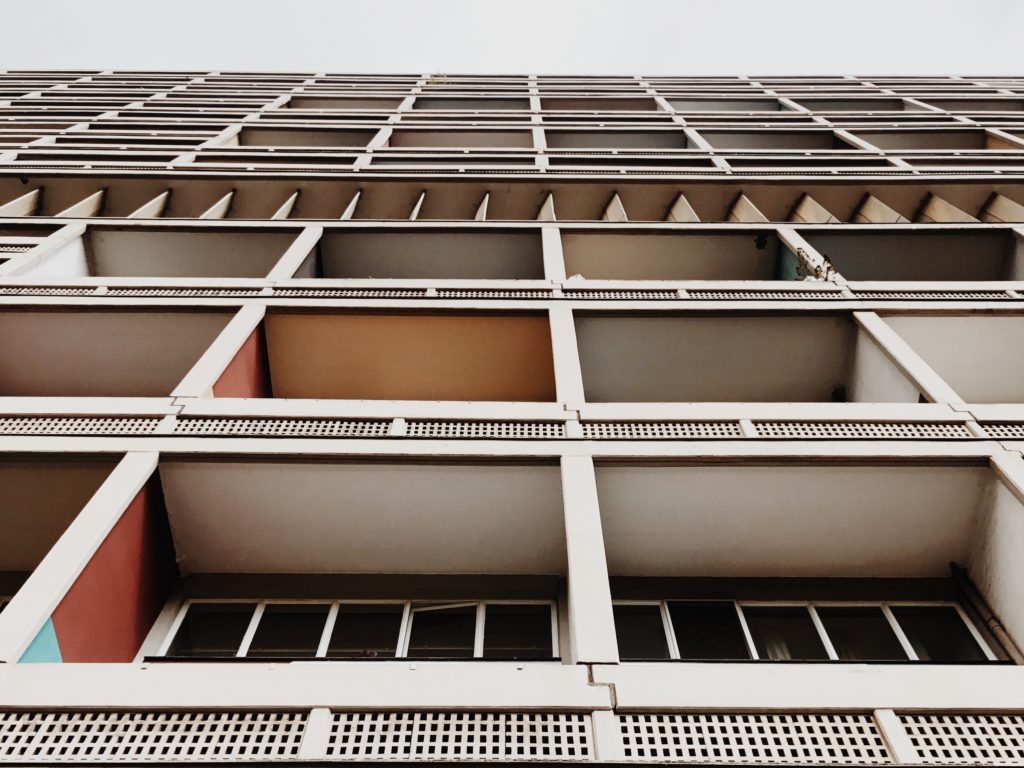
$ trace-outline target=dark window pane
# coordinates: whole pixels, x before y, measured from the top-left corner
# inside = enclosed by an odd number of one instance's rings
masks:
[[[310,604],[271,604],[266,606],[258,625],[247,655],[251,657],[270,657],[281,658],[314,657],[322,635],[330,606]]]
[[[255,604],[211,604],[197,603],[190,606],[182,623],[167,653],[171,656],[196,657],[232,657],[236,655],[255,608]]]
[[[761,659],[784,660],[804,660],[827,659],[827,654],[806,607],[760,607],[754,606],[743,609],[755,646]]]
[[[551,605],[487,605],[484,629],[484,658],[501,659],[551,659],[555,654],[552,649]]]
[[[362,658],[395,657],[403,612],[403,606],[399,604],[368,605],[342,605],[330,641],[327,653],[328,658]]]
[[[730,602],[669,602],[668,606],[681,659],[750,659],[749,653],[734,604]]]
[[[615,605],[613,609],[619,655],[622,660],[647,660],[670,659],[660,607],[656,605]]]
[[[880,607],[819,607],[817,612],[840,659],[873,661],[884,660],[906,660],[907,656]]]
[[[938,662],[983,661],[986,657],[955,608],[951,606],[893,606],[892,611],[920,660]]]
[[[412,618],[412,625],[407,656],[413,658],[472,658],[474,649],[476,614],[476,608],[472,606],[465,607],[414,611]]]

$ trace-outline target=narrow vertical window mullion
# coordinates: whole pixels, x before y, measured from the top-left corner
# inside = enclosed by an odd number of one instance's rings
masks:
[[[818,614],[814,604],[808,604],[807,609],[810,615],[816,630],[830,660],[835,661],[839,658],[830,638]]]
[[[182,603],[173,620],[169,629],[158,650],[156,655],[161,656],[165,656],[174,640],[184,621],[186,615],[192,604],[192,601],[185,599]]]
[[[486,603],[482,601],[477,604],[475,622],[474,648],[473,655],[474,658],[482,658],[484,653],[484,639],[486,619]]]
[[[558,601],[551,601],[551,619],[552,637],[551,641],[552,645],[552,658],[561,657],[559,637],[558,614]]]
[[[743,611],[742,606],[737,602],[732,603],[736,610],[750,656],[752,660],[759,660],[759,655]]]
[[[336,624],[340,609],[340,603],[337,601],[332,602],[325,622],[325,626],[319,642],[316,654],[317,659],[326,657],[333,631]]]
[[[403,658],[407,656],[412,620],[411,601],[405,601],[403,609],[403,613],[400,625],[399,634],[399,640],[396,651],[396,658]]]
[[[236,656],[240,658],[246,656],[248,652],[260,621],[264,612],[266,605],[266,601],[260,601],[257,604],[244,635]]]
[[[909,660],[914,661],[919,661],[919,658],[911,643],[887,603],[882,603],[880,607],[891,627],[896,635],[898,640]]]
[[[674,629],[666,600],[661,600],[659,605],[668,647],[670,659],[679,660],[681,657]]]
[[[968,629],[973,638],[989,661],[997,660],[996,656],[975,625],[961,605],[957,603],[953,603],[952,605]]]

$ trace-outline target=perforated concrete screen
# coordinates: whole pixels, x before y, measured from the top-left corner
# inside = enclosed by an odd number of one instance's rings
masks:
[[[713,766],[1024,765],[1024,387],[1019,363],[1024,334],[1024,76],[983,74],[746,76],[170,71],[4,69],[0,84],[0,764],[590,763]],[[341,25],[338,46],[363,30]]]

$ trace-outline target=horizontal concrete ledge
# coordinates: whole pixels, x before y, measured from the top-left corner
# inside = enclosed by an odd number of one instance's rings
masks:
[[[877,709],[981,711],[1024,710],[1024,668],[1015,666],[953,665],[910,665],[747,663],[629,663],[616,666],[593,666],[594,682],[614,685],[618,711],[708,711],[796,710],[820,712],[841,710],[862,711]]]
[[[178,663],[139,665],[118,664],[0,665],[0,707],[301,708],[319,706],[338,708],[583,711],[612,708],[609,687],[589,684],[587,667],[547,663],[403,662],[301,662],[289,664],[213,663],[192,664]]]

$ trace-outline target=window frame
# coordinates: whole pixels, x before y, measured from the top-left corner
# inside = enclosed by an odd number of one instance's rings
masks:
[[[366,661],[360,658],[330,659],[326,654],[342,607],[348,605],[398,605],[403,607],[394,656],[373,660],[407,660],[415,612],[475,606],[474,646],[471,660],[483,660],[487,605],[547,605],[550,609],[551,633],[550,658],[531,661],[557,661],[561,660],[558,620],[558,604],[556,600],[517,600],[513,599],[457,600],[349,599],[335,600],[309,598],[273,599],[190,598],[182,601],[152,658],[169,658],[168,653],[192,605],[200,604],[253,605],[254,609],[233,658],[260,661],[260,657],[249,657],[249,651],[260,622],[268,605],[327,605],[328,609],[323,629],[314,656],[299,659],[305,661]],[[524,661],[495,659],[490,661]],[[415,661],[431,661],[431,659],[415,659]]]
[[[749,661],[775,661],[771,659],[762,659],[759,655],[743,610],[744,607],[806,608],[828,658],[820,661],[810,660],[793,660],[793,663],[819,663],[823,661],[847,663],[922,663],[891,609],[893,607],[953,607],[985,658],[983,663],[1001,661],[960,603],[948,600],[897,600],[889,601],[867,600],[756,600],[703,598],[696,599],[680,598],[659,600],[627,599],[613,599],[612,605],[659,605],[669,654],[667,661],[691,661],[700,664],[700,660],[683,659],[680,654],[668,607],[670,602],[701,603],[731,603],[735,608],[750,659],[729,660],[738,663]],[[879,608],[890,626],[907,658],[880,661],[860,661],[840,659],[817,611],[818,608]]]

